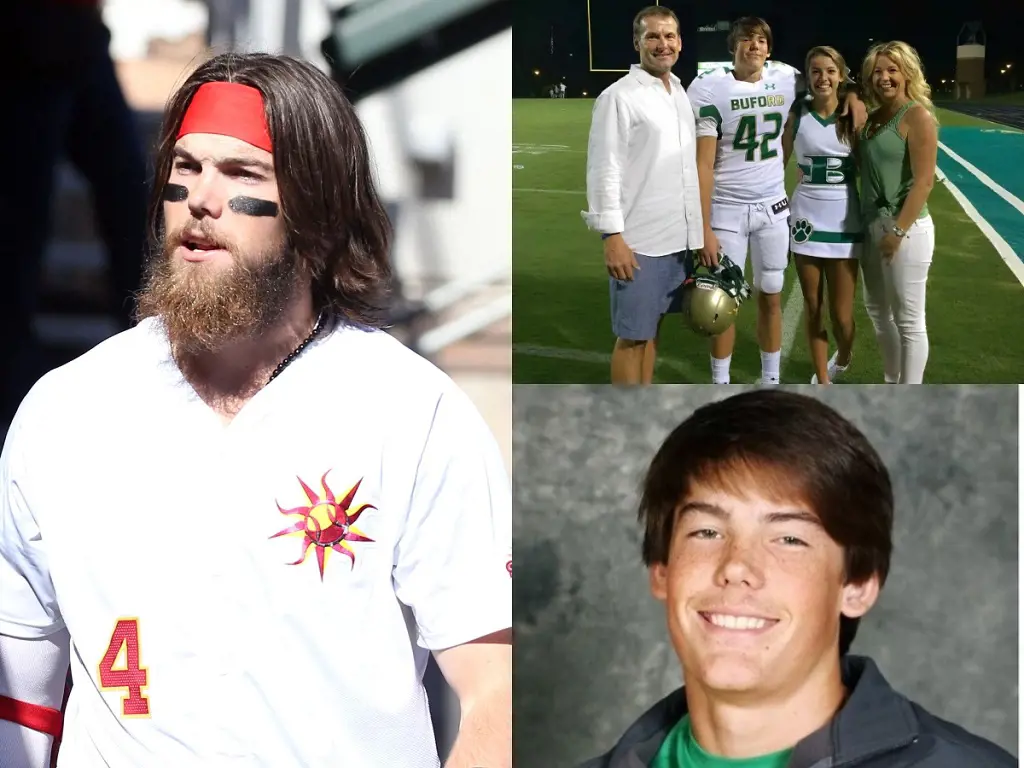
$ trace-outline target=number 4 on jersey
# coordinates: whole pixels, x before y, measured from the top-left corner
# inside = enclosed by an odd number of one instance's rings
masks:
[[[745,151],[745,161],[750,162],[755,161],[755,152],[760,148],[760,155],[759,160],[766,160],[776,156],[778,151],[770,147],[769,142],[776,139],[781,133],[784,121],[781,113],[768,113],[763,115],[763,120],[767,123],[772,123],[773,127],[770,131],[765,133],[759,138],[757,134],[757,116],[752,114],[742,116],[739,121],[733,143],[733,149]]]
[[[127,693],[122,697],[122,715],[127,717],[150,716],[149,699],[142,695],[142,690],[148,685],[148,671],[140,666],[139,633],[138,619],[119,619],[116,624],[107,650],[99,665],[99,681],[101,690],[127,689]],[[118,660],[124,647],[123,665],[115,669],[114,665]]]

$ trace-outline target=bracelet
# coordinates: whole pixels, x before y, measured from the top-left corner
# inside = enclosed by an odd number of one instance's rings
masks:
[[[893,222],[892,229],[892,233],[896,235],[898,238],[902,238],[906,236],[906,231],[904,230],[894,223]]]

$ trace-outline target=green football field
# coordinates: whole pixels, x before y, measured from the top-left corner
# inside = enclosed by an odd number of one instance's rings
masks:
[[[607,383],[613,338],[610,327],[608,285],[599,236],[588,231],[579,213],[587,207],[585,188],[586,149],[593,101],[589,99],[514,100],[513,111],[513,378],[515,383]],[[1024,349],[1019,328],[1024,312],[1024,288],[992,245],[943,184],[937,182],[928,204],[936,226],[936,249],[929,277],[927,316],[930,344],[926,383],[1024,383]],[[669,315],[663,325],[655,381],[662,383],[710,383],[708,343],[683,327],[678,315]],[[784,299],[783,383],[807,383],[812,374],[804,328],[803,303],[794,268],[788,270]],[[880,354],[858,284],[854,359],[842,383],[882,383],[883,376]],[[760,376],[760,359],[755,336],[756,304],[753,299],[740,310],[731,377],[734,383],[752,383]],[[940,125],[992,129],[994,124],[940,109]],[[795,180],[792,162],[786,173],[789,189]],[[1024,231],[1024,216],[1010,224]],[[983,217],[987,209],[975,202]]]

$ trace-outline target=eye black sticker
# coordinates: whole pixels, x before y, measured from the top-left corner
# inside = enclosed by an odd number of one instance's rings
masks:
[[[256,198],[241,196],[237,196],[229,200],[229,206],[232,211],[250,216],[271,217],[277,217],[279,209],[277,204],[273,202]]]
[[[187,187],[177,184],[171,183],[167,183],[164,188],[163,193],[163,200],[170,202],[181,202],[187,200],[189,193]]]
[[[230,199],[228,204],[232,211],[246,215],[261,217],[276,217],[279,212],[278,204],[270,201],[244,196],[237,196]],[[183,185],[167,183],[163,191],[163,200],[170,202],[181,202],[187,200],[189,196],[189,190]]]

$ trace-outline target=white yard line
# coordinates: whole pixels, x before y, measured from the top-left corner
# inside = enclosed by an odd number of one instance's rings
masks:
[[[803,297],[798,277],[796,279],[794,270],[794,277],[795,283],[784,305],[782,323],[782,340],[780,368],[780,381],[783,380],[785,365],[791,357],[792,350],[801,325],[803,306]]]
[[[1024,216],[1024,202],[993,180],[989,176],[941,142],[937,145],[947,154],[986,186],[1011,205]]]
[[[1004,262],[1024,287],[1024,264],[1008,243],[981,215],[977,209],[948,177],[943,182],[968,216],[978,227],[991,243]]]

